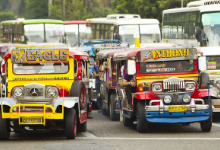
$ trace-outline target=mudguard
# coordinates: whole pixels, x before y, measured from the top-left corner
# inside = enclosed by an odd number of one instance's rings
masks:
[[[72,108],[76,105],[75,104],[79,105],[79,98],[77,97],[65,97],[64,100],[64,107],[67,108]],[[57,98],[55,101],[54,105],[54,109],[56,110],[58,106],[62,106],[63,98]]]
[[[200,90],[195,90],[194,92],[191,96],[192,98],[197,99],[204,97],[212,96],[211,95],[211,90],[208,91],[208,89],[198,89]]]
[[[2,98],[2,102],[3,106],[5,105],[11,107],[16,104],[16,101],[13,99],[9,97],[5,97],[7,98]],[[0,101],[0,105],[1,107],[1,103]]]

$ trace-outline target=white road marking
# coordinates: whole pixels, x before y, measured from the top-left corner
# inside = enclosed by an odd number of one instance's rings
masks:
[[[83,137],[77,137],[77,139],[81,139],[81,140],[85,139],[96,140],[101,140],[99,139],[106,140],[220,140],[220,138],[131,138],[115,137],[97,137],[91,138],[85,137],[87,138]]]
[[[87,131],[88,132],[82,132],[83,135],[87,137],[83,137],[83,138],[90,139],[97,139],[98,137],[93,134],[92,134]]]
[[[220,127],[220,125],[215,123],[212,123],[213,126]]]

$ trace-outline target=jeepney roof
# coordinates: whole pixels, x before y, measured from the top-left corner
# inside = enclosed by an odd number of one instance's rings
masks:
[[[177,45],[176,44],[168,43],[144,43],[140,44],[141,49],[142,48],[147,47],[159,47],[157,46],[162,47],[177,47]],[[135,48],[135,44],[134,44],[129,47],[134,48]]]
[[[203,56],[209,56],[220,55],[220,47],[197,47],[197,53],[200,53],[198,52],[202,53]]]
[[[73,57],[77,59],[89,60],[89,56],[88,53],[81,51],[77,51],[70,48],[69,51],[69,56],[72,57]]]
[[[173,46],[172,44],[165,46],[160,46],[161,43],[158,44],[154,43],[156,44],[152,44],[147,47],[139,48],[135,47],[137,48],[131,48],[126,51],[122,52],[119,52],[114,55],[114,58],[125,57],[132,57],[136,56],[138,52],[144,50],[148,50],[148,49],[150,50],[155,49],[153,50],[158,49],[166,48],[164,49],[168,48],[172,48]]]
[[[76,20],[74,21],[64,21],[64,25],[75,24],[86,24],[86,21],[84,20]]]
[[[55,48],[68,48],[67,44],[61,43],[36,43],[32,44],[28,44],[27,46],[53,46]]]
[[[88,39],[84,40],[83,39],[81,46],[90,46],[95,44],[99,44],[112,43],[121,43],[121,41],[119,40],[110,40],[96,39],[86,40]]]
[[[101,51],[96,54],[97,57],[100,58],[112,56],[116,53],[122,51],[129,49],[127,48],[123,49],[117,49],[103,50]]]

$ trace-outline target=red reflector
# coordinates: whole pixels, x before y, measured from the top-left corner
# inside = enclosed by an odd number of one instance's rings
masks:
[[[3,64],[2,67],[2,73],[5,73],[5,64]]]
[[[4,61],[5,61],[9,60],[7,59],[11,57],[11,53],[7,53],[4,57]]]

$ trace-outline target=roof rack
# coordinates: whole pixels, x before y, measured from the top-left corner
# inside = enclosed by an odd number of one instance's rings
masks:
[[[139,14],[113,14],[111,15],[107,15],[107,19],[117,19],[115,20],[122,19],[130,19],[135,18],[140,19],[141,18]]]

